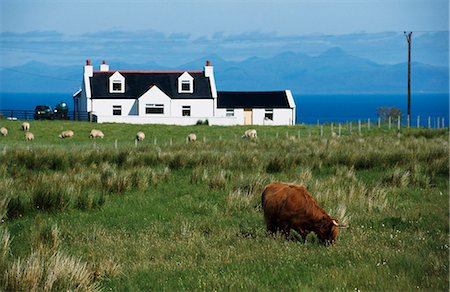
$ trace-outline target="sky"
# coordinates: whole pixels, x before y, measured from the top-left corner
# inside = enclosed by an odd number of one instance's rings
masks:
[[[1,0],[1,32],[57,31],[66,34],[82,34],[90,32],[114,30],[128,31],[145,30],[156,30],[167,34],[176,33],[186,33],[194,36],[211,35],[218,32],[234,34],[250,31],[275,32],[282,35],[299,34],[344,34],[362,32],[402,31],[406,30],[421,31],[437,31],[448,30],[449,25],[448,20],[449,9],[447,0],[303,0],[296,1],[288,0],[246,0],[240,1],[186,0],[182,1],[160,0],[120,0],[109,0],[105,1],[93,0],[83,0],[79,1],[67,0]]]
[[[0,0],[0,66],[4,68],[17,66],[33,61],[63,64],[79,64],[90,58],[98,62],[105,58],[113,61],[139,64],[149,62],[177,66],[208,55],[217,55],[228,60],[240,60],[252,57],[269,57],[288,51],[317,55],[337,45],[351,54],[378,62],[394,64],[402,61],[406,44],[402,31],[414,31],[415,60],[437,65],[448,62],[448,51],[449,9],[448,0],[244,0],[240,1],[232,0],[147,0]]]

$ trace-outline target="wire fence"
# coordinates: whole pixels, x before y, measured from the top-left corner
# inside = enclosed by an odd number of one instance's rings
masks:
[[[31,120],[35,119],[35,111],[33,110],[18,110],[0,109],[0,118],[11,120]],[[89,120],[89,114],[87,113],[83,113],[71,111],[69,111],[64,119],[65,120],[90,121]],[[54,119],[58,119],[55,117],[51,118]]]
[[[363,119],[347,119],[327,117],[325,118],[319,118],[314,121],[312,119],[302,120],[298,120],[296,124],[305,124],[314,125],[314,124],[318,126],[323,125],[350,125],[350,127],[353,125],[364,125],[370,129],[372,127],[379,127],[386,126],[390,129],[393,128],[397,128],[399,131],[401,127],[414,128],[423,128],[436,129],[445,128],[449,127],[449,122],[448,118],[441,116],[416,116],[411,119],[408,115],[406,118],[401,116],[391,116],[387,118],[375,117],[371,117]]]
[[[345,126],[347,128],[351,131],[354,129],[360,131],[361,127],[370,128],[386,126],[390,129],[395,128],[399,130],[403,127],[437,129],[449,127],[449,121],[446,117],[434,116],[417,116],[413,118],[397,116],[383,119],[380,117],[374,117],[363,119],[355,119],[343,120],[343,118],[335,117],[318,118],[315,124],[311,118],[297,120],[297,124],[318,125],[316,126],[327,125],[331,126],[332,130],[341,128]],[[11,120],[30,120],[35,119],[34,112],[33,110],[16,110],[0,109],[0,118]],[[96,118],[95,116],[91,117],[87,112],[80,113],[80,112],[69,111],[65,120],[90,121],[90,117],[95,122]]]

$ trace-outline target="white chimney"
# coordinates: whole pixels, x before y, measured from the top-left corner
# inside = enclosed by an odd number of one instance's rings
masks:
[[[107,65],[105,60],[103,60],[101,65],[100,66],[100,71],[105,72],[105,71],[109,71],[109,65]]]
[[[84,67],[84,73],[85,77],[92,77],[93,75],[93,65],[92,67],[91,62],[88,58],[88,60],[86,60],[86,65]]]
[[[211,64],[210,60],[207,60],[205,65],[204,70],[205,77],[208,77],[210,81],[210,85],[212,93],[212,97],[215,98],[217,98],[217,93],[214,76],[214,68]]]

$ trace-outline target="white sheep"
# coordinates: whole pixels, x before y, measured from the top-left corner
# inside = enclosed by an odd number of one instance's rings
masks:
[[[26,122],[23,122],[21,126],[23,131],[29,131],[30,129],[30,123]]]
[[[190,133],[187,137],[187,142],[195,142],[197,138],[196,134],[194,133]]]
[[[141,131],[139,131],[136,135],[136,140],[139,141],[143,141],[145,138],[145,134]]]
[[[99,130],[94,129],[92,130],[91,130],[90,134],[90,138],[95,138],[99,137],[103,139],[104,137],[104,136],[103,132]]]
[[[243,138],[252,139],[256,139],[257,137],[257,133],[255,129],[249,129],[245,131],[243,136],[241,137]]]
[[[7,136],[8,134],[8,129],[4,127],[1,127],[0,130],[1,135],[3,136]]]
[[[61,132],[59,136],[58,137],[62,139],[67,138],[72,138],[74,136],[74,132],[71,130],[68,130]]]
[[[26,133],[25,131],[25,140],[28,141],[34,140],[34,136],[33,133],[27,131]]]

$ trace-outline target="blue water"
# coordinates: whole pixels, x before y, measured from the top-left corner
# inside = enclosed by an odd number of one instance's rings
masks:
[[[364,95],[295,95],[297,119],[297,123],[313,124],[330,122],[336,122],[357,121],[358,119],[365,120],[369,118],[374,122],[377,118],[377,108],[382,107],[395,107],[399,108],[404,116],[406,116],[407,110],[407,98],[406,94],[368,94]],[[66,102],[69,106],[69,110],[73,109],[73,104],[72,93],[0,93],[0,110],[34,110],[35,106],[39,104],[49,105],[53,107],[58,103],[62,101]],[[411,96],[411,115],[414,122],[417,116],[421,117],[422,125],[426,122],[429,115],[433,120],[437,118],[444,118],[447,126],[449,119],[449,94],[413,94]]]
[[[315,124],[319,123],[336,122],[357,121],[358,119],[365,120],[369,118],[374,122],[378,118],[377,113],[377,108],[382,107],[395,107],[400,109],[403,116],[406,117],[407,113],[407,95],[391,94],[367,94],[363,95],[295,95],[297,119],[296,123]],[[417,116],[420,116],[421,124],[425,123],[429,116],[433,119],[440,118],[444,118],[447,125],[449,120],[449,94],[411,94],[411,123],[415,124]]]
[[[33,110],[38,105],[48,105],[53,108],[60,102],[65,102],[69,105],[69,109],[73,109],[73,100],[72,93],[0,93],[0,110]]]

